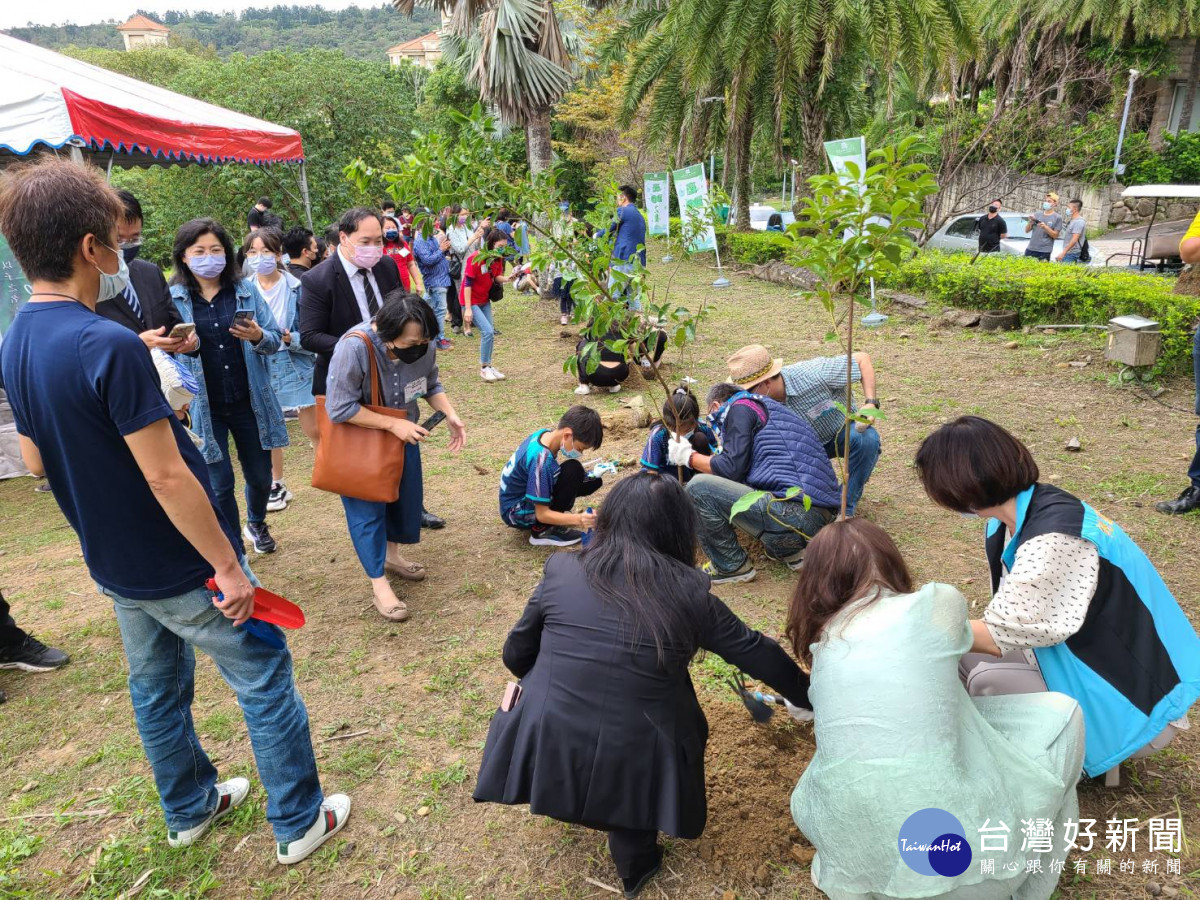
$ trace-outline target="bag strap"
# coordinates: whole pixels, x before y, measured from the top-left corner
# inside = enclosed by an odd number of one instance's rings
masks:
[[[379,366],[375,353],[375,348],[369,336],[360,331],[352,331],[349,333],[360,338],[366,344],[371,385],[370,394],[370,404],[374,406],[381,406],[386,405],[382,402],[381,395]]]

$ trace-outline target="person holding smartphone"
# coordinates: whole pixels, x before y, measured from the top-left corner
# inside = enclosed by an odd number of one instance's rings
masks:
[[[200,389],[190,408],[192,428],[202,441],[202,450],[220,510],[234,530],[240,523],[229,444],[232,435],[244,478],[247,522],[242,534],[259,554],[273,552],[278,548],[265,522],[272,482],[271,451],[289,444],[283,413],[271,383],[270,359],[282,346],[281,330],[253,279],[240,279],[231,239],[222,225],[209,217],[189,221],[178,229],[173,248],[172,298],[185,322],[194,322],[200,339],[200,353],[185,360]]]
[[[419,544],[422,524],[423,488],[420,446],[430,431],[420,423],[418,401],[423,398],[436,412],[443,413],[451,435],[449,447],[456,454],[466,443],[466,429],[440,383],[436,343],[439,326],[432,308],[418,295],[397,288],[387,294],[373,320],[351,329],[334,348],[326,383],[326,411],[331,421],[390,432],[407,445],[397,501],[384,503],[342,496],[350,538],[372,588],[372,602],[384,619],[398,623],[409,618],[408,605],[397,597],[386,576],[389,572],[408,582],[422,581],[427,576],[425,567],[402,556],[401,545]],[[378,367],[382,405],[407,412],[404,420],[371,411],[371,367]],[[369,346],[357,334],[368,337]]]

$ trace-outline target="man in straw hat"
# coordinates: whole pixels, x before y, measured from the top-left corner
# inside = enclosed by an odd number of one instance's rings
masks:
[[[767,396],[784,405],[811,425],[830,460],[844,458],[847,431],[850,443],[849,474],[846,515],[851,517],[880,455],[880,435],[874,427],[857,426],[847,429],[844,415],[838,406],[846,401],[847,356],[820,357],[769,370],[764,375],[754,369],[755,364],[763,365],[771,358],[768,350],[760,345],[752,345],[737,351],[728,361],[732,381],[749,391]],[[874,368],[870,355],[861,351],[853,354],[850,369],[851,382],[861,382],[866,398],[863,404],[879,409]]]
[[[1064,221],[1058,210],[1059,194],[1048,191],[1043,202],[1041,211],[1027,218],[1025,232],[1031,236],[1025,251],[1025,256],[1049,262],[1055,241],[1058,237]]]
[[[768,554],[795,569],[800,567],[808,540],[835,517],[841,499],[836,477],[821,442],[809,423],[776,400],[744,390],[743,383],[758,383],[779,375],[783,360],[772,358],[763,346],[741,350],[729,360],[735,379],[715,386],[708,394],[709,418],[721,441],[722,451],[713,457],[697,453],[687,440],[671,439],[668,450],[670,464],[689,466],[699,473],[686,486],[700,516],[700,542],[710,561],[705,567],[714,584],[750,581],[757,573],[739,542],[735,528],[761,540]],[[742,496],[757,490],[767,494],[730,521],[731,509]],[[789,488],[802,491],[788,497]]]

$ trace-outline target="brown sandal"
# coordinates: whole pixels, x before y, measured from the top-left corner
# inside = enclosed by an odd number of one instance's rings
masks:
[[[403,579],[409,581],[417,582],[425,580],[426,575],[426,569],[422,564],[405,561],[401,564],[392,563],[391,561],[385,561],[385,571],[397,575]]]

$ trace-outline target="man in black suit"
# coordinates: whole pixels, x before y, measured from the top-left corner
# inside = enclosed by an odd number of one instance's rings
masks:
[[[124,217],[118,221],[118,242],[129,270],[129,284],[122,294],[96,306],[96,313],[136,332],[148,349],[160,349],[168,353],[195,353],[198,349],[198,341],[194,334],[186,339],[170,339],[170,331],[183,320],[170,297],[166,282],[160,269],[151,262],[136,258],[142,245],[143,213],[140,203],[131,192],[121,189],[118,193],[124,206]]]
[[[313,395],[325,395],[329,361],[340,338],[349,330],[374,316],[387,293],[401,285],[397,264],[383,253],[382,217],[378,211],[363,206],[346,211],[339,224],[339,243],[335,253],[302,276],[302,289],[299,306],[299,323],[302,347],[317,354],[313,380]]]
[[[399,271],[394,260],[383,253],[383,219],[378,210],[357,206],[346,212],[338,224],[338,248],[330,257],[314,267],[301,278],[302,289],[299,306],[299,326],[302,347],[317,354],[313,379],[313,395],[325,395],[328,367],[333,351],[341,337],[352,328],[374,317],[387,293],[401,286]],[[439,528],[446,524],[443,519],[423,511],[422,527]]]
[[[289,260],[288,271],[296,277],[301,278],[319,262],[319,252],[316,238],[311,230],[303,226],[295,226],[287,231],[283,237],[283,250]]]

